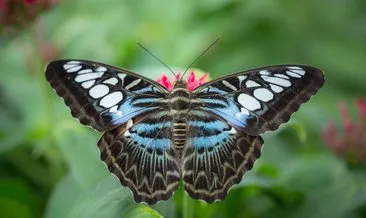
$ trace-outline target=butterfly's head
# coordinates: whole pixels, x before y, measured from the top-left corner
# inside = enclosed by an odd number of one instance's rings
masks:
[[[180,73],[177,74],[172,83],[166,75],[161,76],[157,81],[159,83],[164,86],[164,87],[170,91],[172,91],[174,87],[175,88],[187,88],[189,92],[190,91],[194,90],[197,87],[205,82],[208,77],[208,73],[205,73],[204,75],[197,79],[197,77],[194,71],[191,71],[188,76],[186,80],[185,81],[182,77],[182,74]]]
[[[182,75],[179,71],[179,73],[175,75],[175,78],[173,82],[173,89],[176,88],[187,88],[187,81],[186,81],[182,79]]]

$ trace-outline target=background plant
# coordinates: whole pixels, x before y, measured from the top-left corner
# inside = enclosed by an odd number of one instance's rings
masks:
[[[364,161],[350,161],[349,156],[336,153],[328,143],[323,142],[328,122],[332,120],[335,129],[340,127],[344,116],[340,116],[337,106],[341,100],[349,108],[351,117],[359,117],[352,102],[358,97],[365,100],[366,38],[366,2],[361,0],[343,1],[312,0],[308,1],[280,0],[276,1],[256,0],[239,1],[231,0],[144,1],[90,0],[38,1],[0,0],[1,23],[0,35],[0,217],[161,217],[366,217],[366,182]],[[321,68],[326,72],[327,81],[325,87],[285,125],[275,132],[264,134],[265,144],[262,157],[256,164],[253,170],[245,176],[241,184],[233,188],[225,201],[210,205],[184,197],[181,189],[177,191],[174,198],[151,207],[133,203],[130,191],[124,188],[112,177],[99,159],[96,143],[100,134],[82,126],[71,117],[68,109],[46,83],[43,70],[45,63],[56,58],[76,58],[89,59],[125,67],[156,79],[163,74],[169,72],[136,45],[135,40],[140,41],[171,66],[185,67],[218,35],[222,36],[221,41],[194,66],[208,72],[212,79],[235,71],[273,64],[296,63],[311,65]],[[366,151],[362,143],[359,151]]]

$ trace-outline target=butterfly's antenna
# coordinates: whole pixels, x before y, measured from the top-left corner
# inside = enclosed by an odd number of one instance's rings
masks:
[[[194,63],[207,52],[210,48],[216,44],[221,37],[220,35],[219,37],[214,40],[199,56],[188,66],[182,75],[181,78],[183,78],[185,74],[188,70],[190,68],[191,68]]]
[[[176,75],[172,69],[166,64],[156,56],[149,50],[137,41],[135,42],[143,49],[151,55],[162,64],[167,68],[168,68],[171,73],[175,76],[176,76]]]

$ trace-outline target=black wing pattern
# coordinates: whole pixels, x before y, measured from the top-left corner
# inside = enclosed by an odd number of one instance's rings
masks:
[[[64,99],[66,104],[70,107],[72,115],[76,118],[83,124],[88,125],[99,131],[105,131],[116,127],[132,118],[144,113],[153,111],[159,108],[159,102],[164,99],[169,92],[161,85],[149,79],[123,69],[95,62],[80,60],[57,60],[47,65],[46,70],[46,78],[59,95]]]
[[[177,188],[180,175],[180,171],[176,161],[179,160],[172,145],[171,130],[170,132],[171,117],[167,110],[166,95],[170,93],[161,85],[151,80],[125,70],[94,62],[79,60],[59,60],[49,64],[46,69],[46,77],[52,86],[70,108],[73,116],[79,119],[81,123],[88,125],[99,131],[105,131],[98,144],[101,154],[101,158],[106,164],[110,172],[116,175],[123,184],[131,189],[137,202],[145,202],[152,204],[159,200],[169,198]]]
[[[211,203],[215,201],[222,200],[226,197],[228,191],[231,186],[240,182],[244,173],[252,168],[255,160],[260,158],[263,141],[260,136],[251,136],[237,128],[233,127],[217,116],[202,110],[191,110],[189,115],[187,143],[183,156],[183,167],[182,176],[184,183],[184,188],[192,198],[205,200],[206,202]]]
[[[132,191],[136,202],[145,202],[149,204],[153,204],[160,200],[164,200],[169,199],[178,186],[180,178],[180,157],[173,145],[170,127],[172,123],[171,117],[167,117],[163,110],[156,113],[128,121],[127,123],[115,129],[104,134],[98,143],[101,152],[101,156],[107,165],[109,170],[118,177],[123,185],[129,187]]]
[[[238,73],[218,79],[198,87],[193,92],[191,98],[195,100],[197,108],[190,110],[188,121],[189,130],[187,136],[187,144],[183,156],[183,166],[182,173],[185,189],[191,197],[204,200],[210,203],[224,199],[230,187],[239,182],[246,171],[251,169],[256,159],[260,157],[263,141],[259,135],[266,131],[275,129],[288,120],[293,112],[297,111],[300,105],[308,100],[324,84],[324,76],[321,70],[312,67],[302,66],[272,66]]]
[[[283,123],[288,121],[292,113],[298,110],[299,106],[310,99],[324,83],[324,75],[322,71],[314,67],[294,65],[278,66],[265,67],[243,72],[236,73],[210,82],[196,88],[193,92],[194,97],[204,103],[202,109],[206,111],[217,115],[227,121],[232,125],[251,135],[258,135],[269,130],[275,130]]]
[[[225,198],[230,187],[240,181],[245,172],[251,169],[256,159],[260,158],[263,141],[259,134],[279,127],[283,123],[289,120],[290,116],[324,84],[324,76],[321,70],[309,66],[287,65],[267,67],[236,73],[202,85],[193,90],[189,95],[189,99],[183,96],[177,96],[173,101],[168,90],[161,85],[149,79],[123,69],[99,63],[81,60],[59,60],[49,64],[46,69],[46,77],[52,86],[70,108],[72,115],[82,123],[104,133],[98,144],[102,158],[111,173],[115,174],[123,184],[131,189],[136,201],[153,204],[162,199],[168,199],[178,187],[180,178],[184,180],[184,188],[191,197],[204,200],[210,203]],[[174,146],[174,135],[183,137],[172,129],[176,121],[174,114],[182,115],[180,111],[171,110],[171,101],[190,102],[187,112],[182,113],[186,116],[187,133],[183,150]]]

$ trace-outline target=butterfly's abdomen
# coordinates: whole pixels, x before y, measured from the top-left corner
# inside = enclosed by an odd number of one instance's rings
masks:
[[[186,135],[187,131],[186,122],[182,122],[182,120],[178,120],[174,119],[172,131],[173,131],[173,141],[176,148],[180,149],[184,147],[186,140]]]
[[[187,126],[186,122],[187,114],[190,103],[189,93],[188,92],[186,88],[179,87],[175,87],[172,92],[170,99],[170,106],[171,112],[173,119],[172,133],[173,139],[174,144],[177,149],[179,149],[183,148],[186,142],[187,132]]]

